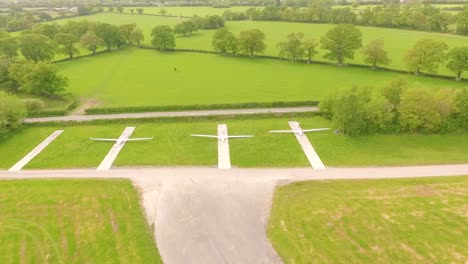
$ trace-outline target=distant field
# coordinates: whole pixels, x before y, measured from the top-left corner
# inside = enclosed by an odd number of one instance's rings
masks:
[[[152,233],[147,225],[143,215],[138,194],[129,181],[125,180],[26,180],[5,181],[1,180],[0,188],[0,263],[162,263],[158,254]]]
[[[305,167],[309,165],[294,135],[270,134],[267,130],[278,129],[289,129],[287,121],[296,120],[301,122],[303,128],[330,127],[330,122],[322,118],[284,118],[272,118],[254,119],[246,117],[237,119],[201,120],[186,120],[170,121],[160,120],[149,123],[125,123],[106,125],[85,125],[62,127],[65,131],[28,165],[27,169],[62,168],[96,168],[103,159],[112,146],[113,142],[90,142],[89,137],[117,138],[125,127],[133,125],[137,127],[132,137],[155,137],[152,141],[127,143],[116,161],[116,166],[141,166],[145,165],[162,166],[217,166],[217,143],[215,139],[189,137],[189,134],[217,134],[217,124],[226,123],[230,134],[254,134],[255,138],[230,140],[230,146],[232,165],[240,167]],[[435,164],[447,164],[468,163],[468,133],[427,136],[419,135],[384,135],[353,138],[335,134],[331,131],[307,134],[326,166],[365,166]],[[30,127],[4,142],[0,143],[0,156],[9,158],[0,162],[0,169],[10,167],[51,132],[61,127]],[[16,142],[28,142],[19,145]]]
[[[305,264],[318,263],[466,263],[468,243],[467,232],[468,176],[456,177],[385,180],[348,180],[300,182],[280,187],[276,190],[268,227],[268,234],[273,245],[285,263]]]
[[[167,16],[192,16],[196,15],[200,16],[213,15],[223,15],[224,12],[228,10],[235,12],[244,11],[251,7],[247,6],[235,6],[228,8],[216,8],[199,6],[189,7],[181,7],[170,6],[166,7],[142,7],[144,10],[144,14],[160,14],[160,10],[163,9],[167,11]],[[136,8],[124,7],[124,13],[131,13],[130,9],[134,9],[136,14]]]
[[[269,59],[236,58],[217,55],[190,53],[162,53],[151,50],[130,49],[57,64],[61,72],[70,79],[69,91],[85,100],[91,98],[97,101],[104,107],[175,105],[286,101],[320,100],[335,90],[349,88],[355,85],[363,85],[380,86],[401,74],[386,72],[376,72],[366,69],[316,65],[309,65]],[[413,86],[421,86],[431,88],[463,87],[467,84],[454,81],[404,75]]]
[[[363,34],[363,43],[365,44],[375,39],[384,39],[389,56],[392,60],[390,67],[400,69],[404,68],[403,58],[408,49],[417,41],[424,38],[430,38],[446,42],[451,47],[467,45],[468,37],[463,36],[426,32],[370,27],[359,27]],[[324,24],[316,24],[281,22],[251,21],[227,21],[226,26],[231,30],[237,34],[241,31],[252,29],[259,29],[265,32],[267,48],[265,54],[277,56],[278,52],[277,43],[283,41],[289,33],[298,32],[304,33],[306,39],[314,39],[318,40],[331,28],[336,25]],[[164,24],[171,25],[177,24],[185,19],[179,18],[175,18],[155,16],[144,16],[127,14],[105,13],[100,13],[91,16],[72,18],[72,20],[87,20],[119,24],[132,23],[136,23],[144,30],[146,38],[144,42],[146,45],[150,45],[150,39],[151,29],[156,26]],[[212,50],[211,45],[211,40],[214,30],[202,30],[192,36],[180,37],[176,38],[177,48],[190,49]],[[363,63],[361,53],[357,52],[354,63]],[[315,56],[315,60],[324,60],[322,57],[325,52],[321,51]],[[438,72],[442,74],[452,74],[443,67]],[[67,20],[59,20],[61,24]]]

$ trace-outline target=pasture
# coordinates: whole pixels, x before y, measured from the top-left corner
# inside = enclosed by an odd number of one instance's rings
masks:
[[[437,33],[415,31],[395,29],[370,27],[358,27],[362,32],[364,45],[369,42],[376,39],[383,39],[386,45],[385,47],[392,61],[389,68],[401,69],[405,69],[403,58],[410,47],[419,40],[426,38],[443,41],[450,47],[464,46],[468,38],[462,36]],[[250,21],[226,21],[226,27],[237,35],[242,30],[258,29],[264,32],[266,36],[265,41],[267,46],[265,55],[278,56],[279,50],[277,46],[278,42],[284,41],[289,33],[300,32],[304,33],[306,39],[313,39],[318,40],[330,29],[336,25],[328,24],[315,24],[284,22]],[[178,18],[168,17],[110,13],[99,13],[92,16],[71,18],[74,20],[85,20],[117,24],[136,23],[145,33],[144,45],[150,45],[152,28],[158,25],[174,25],[184,20],[183,18]],[[185,49],[212,50],[211,41],[214,30],[201,30],[194,35],[176,38],[177,48]],[[353,63],[363,64],[362,54],[357,52]],[[314,60],[325,61],[323,57],[324,51],[320,50],[318,54],[314,58]],[[451,75],[451,73],[444,67],[440,67],[439,74]],[[63,24],[67,19],[57,21]]]
[[[55,129],[62,129],[66,130],[40,154],[28,164],[27,169],[66,168],[96,168],[103,159],[114,143],[89,141],[89,137],[117,138],[126,126],[137,126],[132,137],[155,137],[152,141],[127,143],[118,157],[114,165],[119,166],[208,166],[215,167],[217,163],[217,141],[213,139],[189,137],[189,134],[216,134],[216,124],[226,123],[230,135],[255,134],[254,138],[230,140],[231,160],[234,167],[305,167],[309,165],[294,135],[290,134],[269,134],[268,130],[281,129],[290,129],[286,121],[293,120],[300,121],[303,128],[330,127],[329,121],[319,117],[241,118],[218,118],[166,120],[162,119],[148,122],[109,124],[88,124],[60,127],[26,127],[0,145],[0,156],[9,158],[0,162],[0,168],[6,169],[10,167]],[[468,133],[437,135],[386,135],[351,137],[336,134],[330,131],[307,134],[326,166],[385,166],[432,164],[455,164],[468,162]],[[18,146],[16,142],[25,142]]]
[[[102,107],[150,106],[262,102],[318,100],[337,90],[350,88],[355,85],[378,87],[403,74],[347,67],[340,67],[314,64],[310,65],[270,59],[256,59],[194,53],[162,53],[152,50],[129,49],[120,51],[58,63],[59,71],[70,79],[69,91],[82,98],[82,102],[91,99]],[[467,83],[408,75],[404,75],[412,87],[420,86],[432,89],[465,87]]]
[[[0,244],[0,263],[161,263],[152,234],[143,216],[138,193],[128,180],[6,180],[0,182]]]
[[[466,176],[456,177],[385,180],[348,180],[299,182],[280,187],[276,190],[268,227],[268,235],[273,245],[285,263],[431,263],[435,262],[446,263],[464,263],[468,257],[466,249],[468,247],[466,217],[466,205],[468,201],[468,182]]]

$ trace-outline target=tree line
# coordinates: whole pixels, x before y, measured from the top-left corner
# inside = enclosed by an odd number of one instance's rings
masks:
[[[334,126],[342,133],[353,136],[381,133],[432,133],[451,132],[459,130],[468,130],[468,89],[442,89],[434,93],[427,89],[419,88],[410,89],[403,78],[399,78],[392,81],[381,88],[361,87],[355,87],[329,96],[320,103],[320,109],[324,116],[332,121]]]
[[[388,65],[391,61],[385,48],[383,40],[374,40],[364,46],[362,43],[362,34],[360,30],[353,25],[338,25],[331,29],[322,37],[318,41],[313,39],[304,39],[303,33],[292,33],[287,36],[286,40],[278,43],[279,53],[280,56],[296,61],[305,59],[307,63],[311,63],[312,59],[318,52],[319,47],[326,51],[324,58],[336,62],[339,66],[344,65],[345,61],[354,59],[356,51],[360,48],[364,58],[364,62],[370,65],[374,68],[384,65]],[[468,46],[458,47],[453,48],[447,52],[448,47],[444,42],[427,39],[422,39],[413,45],[406,54],[404,59],[407,69],[417,75],[423,72],[430,73],[436,73],[439,66],[447,60],[446,67],[455,74],[457,80],[461,80],[463,72],[468,69]],[[263,53],[266,48],[265,40],[265,34],[259,30],[255,29],[247,31],[242,31],[237,37],[225,27],[215,32],[212,39],[212,46],[214,50],[224,54],[234,54],[241,53],[253,56],[257,53]]]
[[[342,8],[333,8],[330,2],[326,1],[319,1],[306,8],[294,8],[283,6],[268,6],[261,9],[254,7],[250,8],[245,11],[237,11],[226,10],[222,16],[227,20],[279,21],[314,23],[351,24],[369,26],[397,28],[441,32],[448,32],[450,24],[456,24],[456,33],[462,35],[468,35],[468,5],[465,6],[463,11],[456,15],[452,15],[437,8],[429,4],[396,4],[380,5],[366,8],[361,10],[357,9],[358,4],[352,8],[348,7]]]
[[[32,30],[24,30],[20,37],[12,37],[7,32],[0,30],[0,57],[15,58],[20,50],[24,58],[37,62],[50,62],[58,52],[71,58],[80,53],[78,45],[94,54],[103,47],[109,51],[113,48],[119,48],[124,46],[141,45],[144,39],[143,31],[134,24],[126,24],[118,26],[110,24],[85,21],[69,21],[63,25],[52,23],[35,25]],[[383,40],[377,39],[363,45],[361,32],[356,26],[347,24],[340,24],[331,29],[318,40],[307,38],[301,32],[289,34],[285,41],[278,42],[279,56],[288,58],[294,61],[305,60],[310,64],[320,48],[326,51],[324,58],[335,62],[339,65],[344,65],[346,61],[354,59],[356,52],[360,49],[366,63],[374,68],[389,65],[391,61],[385,48]],[[208,16],[204,18],[196,17],[182,22],[172,27],[165,25],[155,27],[151,33],[151,42],[154,47],[161,50],[173,50],[176,46],[175,34],[183,36],[196,32],[200,28],[212,28],[217,29],[213,36],[211,43],[213,49],[223,54],[246,54],[252,56],[265,51],[266,47],[264,33],[257,29],[242,31],[237,37],[224,26],[224,21],[216,16]],[[468,64],[468,46],[456,47],[449,50],[447,45],[443,42],[429,39],[422,39],[414,44],[406,53],[404,59],[407,70],[417,75],[424,73],[436,73],[439,67],[444,64],[449,70],[453,72],[457,80],[461,80],[463,72],[467,70]]]

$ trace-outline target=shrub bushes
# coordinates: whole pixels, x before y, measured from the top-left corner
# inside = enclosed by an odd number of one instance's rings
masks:
[[[2,91],[0,91],[0,140],[6,138],[9,132],[14,129],[19,127],[21,125],[22,119],[26,117],[27,112],[25,107],[23,103],[15,96],[9,95]]]
[[[28,112],[36,111],[44,108],[45,107],[45,103],[40,99],[33,98],[29,98],[27,99],[23,99],[22,101],[24,104]]]
[[[436,93],[432,93],[424,89],[408,89],[403,79],[399,78],[380,89],[356,87],[327,98],[321,102],[320,108],[324,116],[332,120],[335,127],[343,133],[350,135],[361,135],[377,133],[396,133],[400,132],[421,133],[432,133],[452,131],[458,129],[468,129],[468,89],[460,90],[448,89],[440,90]]]

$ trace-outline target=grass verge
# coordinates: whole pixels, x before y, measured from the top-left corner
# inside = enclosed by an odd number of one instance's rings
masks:
[[[268,228],[268,234],[273,245],[285,263],[465,263],[468,257],[466,250],[468,246],[466,218],[468,198],[468,176],[456,177],[400,179],[384,180],[348,180],[300,182],[280,187],[276,190]]]
[[[0,263],[161,263],[152,234],[144,218],[137,192],[128,180],[9,180],[0,182],[0,244]]]

